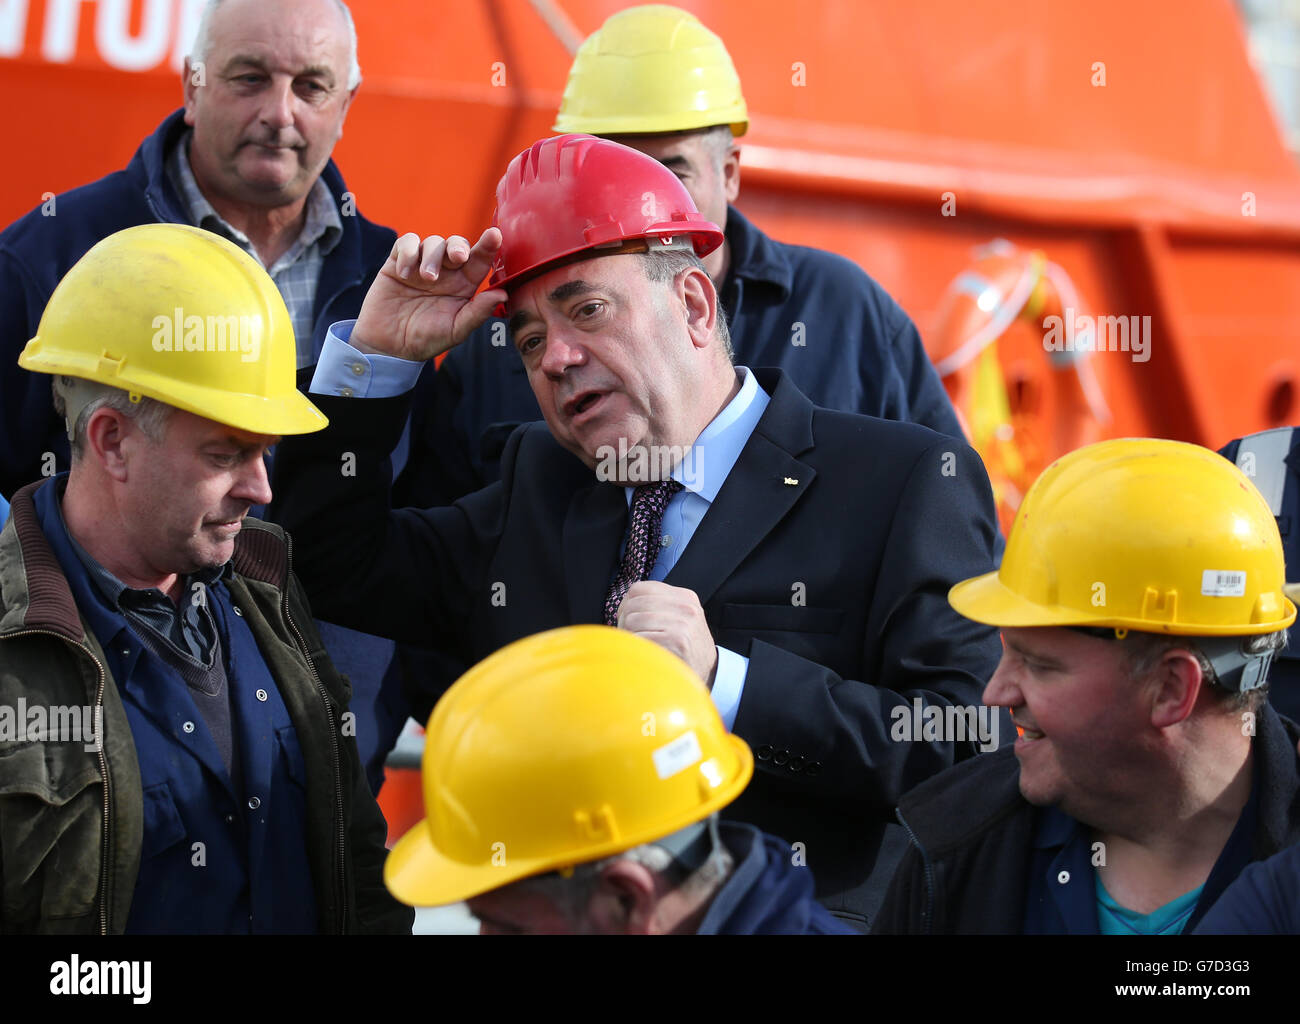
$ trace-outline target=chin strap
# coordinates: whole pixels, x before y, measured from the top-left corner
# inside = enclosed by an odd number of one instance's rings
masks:
[[[1245,692],[1265,685],[1275,652],[1271,649],[1260,653],[1250,653],[1245,649],[1250,637],[1199,638],[1197,645],[1212,665],[1218,678],[1218,686],[1233,692]]]

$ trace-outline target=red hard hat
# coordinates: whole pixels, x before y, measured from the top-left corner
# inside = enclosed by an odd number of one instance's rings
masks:
[[[502,231],[503,241],[489,277],[489,288],[506,288],[562,262],[644,248],[625,244],[654,239],[664,240],[689,239],[697,256],[704,256],[723,243],[723,231],[702,217],[681,181],[661,163],[633,149],[588,135],[572,134],[540,140],[514,158],[497,186],[497,204],[492,223]]]

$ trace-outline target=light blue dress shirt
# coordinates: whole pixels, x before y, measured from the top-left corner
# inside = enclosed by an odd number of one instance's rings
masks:
[[[742,385],[738,393],[710,423],[670,474],[684,486],[669,502],[662,521],[663,544],[650,578],[662,582],[679,560],[761,418],[770,400],[746,367],[737,366]],[[363,354],[348,343],[355,321],[345,321],[331,325],[310,387],[311,393],[364,398],[392,397],[413,388],[424,363],[376,354]],[[714,704],[728,730],[732,729],[742,696],[750,659],[718,646],[718,660],[711,694]],[[630,506],[635,485],[624,488]]]

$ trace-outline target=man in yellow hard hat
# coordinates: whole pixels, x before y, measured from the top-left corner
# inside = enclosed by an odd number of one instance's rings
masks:
[[[52,376],[55,404],[65,421],[74,459],[70,471],[18,490],[0,540],[0,748],[5,766],[0,808],[0,931],[78,933],[228,933],[409,931],[412,916],[385,893],[380,876],[386,827],[360,768],[348,685],[323,652],[305,596],[291,571],[289,541],[281,529],[245,515],[271,498],[263,455],[283,435],[320,430],[327,420],[295,387],[294,337],[286,306],[267,274],[235,244],[188,225],[146,225],[111,234],[80,259],[56,288],[19,362],[27,371]]]
[[[735,66],[722,40],[688,11],[660,3],[617,10],[582,45],[573,60],[553,131],[607,137],[659,159],[679,177],[704,217],[724,230],[723,243],[703,258],[729,325],[738,363],[755,367],[780,367],[817,406],[918,423],[954,437],[963,436],[952,405],[909,317],[888,294],[853,262],[827,251],[786,244],[770,238],[733,206],[740,193],[740,152],[736,141],[749,130],[749,114]],[[402,501],[422,505],[447,503],[498,478],[505,440],[515,425],[540,418],[537,403],[513,359],[504,323],[491,320],[420,383],[434,397],[420,404],[409,471],[403,483]]]
[[[98,241],[129,226],[158,223],[192,224],[231,240],[266,268],[287,306],[295,339],[295,367],[314,365],[331,322],[355,316],[367,287],[395,241],[394,231],[364,218],[331,156],[361,82],[357,35],[349,9],[342,0],[206,0],[181,76],[183,108],[172,112],[140,146],[127,168],[48,200],[0,233],[0,494],[10,498],[19,487],[67,467],[70,452],[62,424],[52,410],[45,380],[17,368],[17,357],[35,330],[52,292],[71,266]],[[374,785],[382,779],[382,761],[405,720],[395,682],[381,690],[394,645],[324,624],[320,628],[329,650],[357,690],[358,739]]]
[[[902,797],[898,812],[912,839],[874,931],[1174,934],[1192,930],[1243,867],[1300,840],[1300,771],[1296,724],[1277,715],[1266,700],[1269,666],[1297,612],[1285,593],[1279,532],[1265,500],[1240,471],[1206,448],[1172,441],[1132,439],[1089,445],[1054,462],[1033,485],[1018,512],[1000,570],[954,585],[949,600],[961,614],[1002,628],[1004,655],[984,694],[985,703],[1009,708],[1021,735],[1015,746],[940,774]]]
[[[609,140],[573,135],[542,139],[513,159],[498,184],[495,222],[473,246],[463,237],[401,237],[354,323],[335,325],[312,382],[312,395],[332,419],[328,431],[285,441],[277,456],[277,517],[295,536],[297,563],[317,612],[347,625],[446,650],[469,665],[512,640],[563,625],[600,621],[649,637],[685,660],[708,685],[725,722],[753,745],[760,770],[732,815],[801,846],[829,908],[864,923],[873,912],[903,845],[891,812],[901,792],[1008,734],[976,701],[997,661],[997,634],[954,613],[944,597],[951,583],[992,567],[995,527],[987,475],[970,446],[919,426],[814,407],[781,371],[734,366],[713,283],[699,260],[720,243],[722,231],[700,215],[680,181],[659,162]],[[513,433],[502,480],[448,508],[392,510],[385,466],[422,363],[463,339],[500,302],[507,310],[515,353],[546,417]]]
[[[426,818],[397,843],[385,866],[385,881],[395,896],[412,905],[437,905],[467,900],[484,933],[709,934],[852,934],[814,900],[811,872],[790,856],[790,846],[749,826],[718,821],[718,813],[744,790],[753,773],[753,758],[745,741],[728,734],[699,679],[685,662],[646,639],[601,625],[559,628],[514,642],[478,664],[447,691],[429,720],[423,763]]]

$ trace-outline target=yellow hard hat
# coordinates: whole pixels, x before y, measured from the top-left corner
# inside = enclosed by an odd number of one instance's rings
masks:
[[[735,137],[746,133],[749,118],[738,76],[723,42],[691,13],[668,5],[652,4],[625,9],[610,16],[580,47],[573,62],[553,131],[605,135],[679,132],[727,124]]]
[[[1097,626],[1190,636],[1254,635],[1278,631],[1294,622],[1297,609],[1284,594],[1284,559],[1279,531],[1266,501],[1246,476],[1229,461],[1200,446],[1167,440],[1124,439],[1101,442],[1076,450],[1049,465],[1031,487],[1017,513],[999,571],[960,582],[949,590],[949,603],[965,617],[998,627]]]
[[[727,733],[702,682],[682,660],[646,639],[610,627],[583,625],[549,631],[509,644],[471,669],[442,696],[428,723],[422,769],[426,817],[396,844],[385,862],[384,881],[395,898],[412,905],[439,905],[464,900],[537,873],[574,866],[659,839],[704,819],[736,798],[751,778],[754,760],[744,741]]]
[[[63,277],[47,304],[36,333],[19,357],[19,365],[30,371],[81,378],[116,387],[249,432],[273,435],[300,434],[322,429],[328,421],[296,387],[296,347],[292,325],[282,297],[262,267],[239,247],[216,234],[186,225],[154,224],[131,227],[106,237],[87,252]]]

